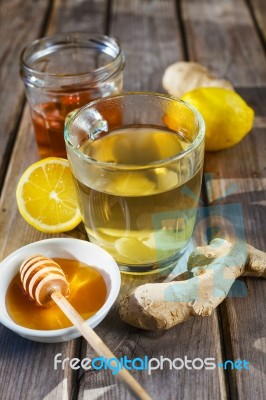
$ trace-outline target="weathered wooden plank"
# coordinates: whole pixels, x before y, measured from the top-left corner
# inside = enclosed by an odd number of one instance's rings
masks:
[[[185,360],[186,355],[189,360],[209,357],[214,358],[218,362],[221,358],[221,352],[218,323],[216,313],[213,318],[203,319],[192,319],[165,332],[150,332],[137,329],[121,322],[116,305],[104,321],[96,328],[96,332],[106,341],[118,359],[125,356],[129,359],[149,357],[149,359],[162,357],[172,360],[176,358]],[[154,370],[150,374],[146,371],[131,371],[136,378],[148,391],[154,400],[165,399],[183,399],[188,400],[195,397],[196,392],[199,399],[226,399],[226,393],[223,373],[219,370],[191,370],[184,368],[179,370],[171,369],[166,360],[163,369]],[[132,398],[121,383],[116,381],[109,371],[97,371],[91,370],[80,375],[80,389],[78,399],[86,400],[94,394],[105,400],[121,398],[127,400]],[[130,286],[145,283],[148,278],[128,278],[123,275],[122,293],[128,290]],[[95,352],[85,345],[80,357],[96,357]],[[178,360],[176,366],[181,365]],[[132,283],[127,280],[136,280]]]
[[[265,215],[266,181],[266,148],[265,143],[266,123],[256,127],[256,121],[252,132],[237,145],[230,149],[215,153],[208,153],[206,159],[205,172],[213,175],[212,179],[208,182],[207,188],[210,204],[217,199],[223,198],[219,204],[232,203],[237,203],[241,204],[243,211],[246,240],[251,244],[263,250],[266,250],[266,245],[265,238],[266,234]],[[257,117],[262,121],[266,116],[265,110],[266,94],[266,88],[248,88],[239,90],[239,92],[254,109]],[[231,186],[231,194],[226,194]]]
[[[70,398],[75,378],[75,374],[67,364],[65,370],[60,369],[54,370],[54,356],[58,353],[62,354],[62,359],[75,357],[79,349],[79,341],[75,340],[62,344],[43,344],[31,341],[21,338],[1,325],[0,328],[0,347],[1,351],[0,374],[0,385],[1,399],[6,400],[27,400],[32,397],[37,400],[50,399],[54,400]]]
[[[178,60],[184,59],[183,48],[176,15],[175,2],[170,0],[136,1],[126,2],[122,0],[114,0],[112,10],[112,17],[110,25],[110,34],[114,35],[119,39],[126,56],[125,86],[126,90],[138,90],[161,91],[161,79],[166,66]],[[118,358],[126,356],[130,359],[137,357],[167,357],[171,359],[187,357],[191,359],[202,357],[214,357],[217,361],[221,359],[221,352],[218,321],[216,313],[212,318],[204,319],[193,319],[164,333],[144,332],[121,322],[116,305],[106,318],[96,330],[114,352]],[[163,370],[156,370],[150,375],[145,371],[132,371],[139,381],[150,393],[153,399],[189,399],[193,398],[206,399],[226,399],[226,391],[223,373],[217,369],[211,371],[182,369],[169,371],[166,365]],[[103,399],[130,399],[131,397],[122,384],[116,381],[109,371],[97,371],[91,370],[80,374],[80,386],[78,398],[80,400],[96,397]],[[152,277],[140,278],[123,276],[122,292],[127,290],[131,287],[157,278]],[[84,345],[83,352],[83,357],[96,357],[95,353],[88,347]]]
[[[214,201],[224,196],[224,198],[220,204],[224,205],[232,203],[239,207],[239,221],[243,215],[245,235],[247,242],[262,250],[266,251],[266,227],[265,223],[266,189],[266,146],[265,142],[266,126],[258,128],[254,128],[252,133],[247,136],[240,144],[231,149],[207,156],[206,169],[214,174],[208,185],[209,200]],[[264,339],[265,335],[265,304],[266,298],[265,281],[258,279],[244,279],[247,286],[247,293],[242,297],[227,298],[221,309],[224,320],[228,322],[229,326],[224,326],[227,337],[226,345],[227,351],[227,358],[236,359],[245,359],[251,363],[250,371],[243,371],[242,375],[234,371],[230,372],[232,394],[242,399],[252,397],[258,399],[263,399],[266,391],[266,384],[264,374],[266,367],[266,343]],[[241,95],[250,101],[258,116],[266,116],[264,106],[266,99],[266,89],[252,89],[241,90]],[[230,195],[225,194],[231,186],[232,190]],[[230,158],[231,162],[227,163]]]
[[[53,235],[42,234],[27,224],[22,218],[17,210],[15,196],[15,190],[18,181],[24,170],[32,163],[38,159],[38,155],[29,114],[28,106],[26,107],[23,114],[18,136],[7,173],[1,200],[0,231],[0,259],[2,259],[11,252],[25,244],[48,237],[52,237]],[[73,16],[70,23],[71,27],[75,16],[75,12],[71,13],[71,9],[76,7],[70,0],[67,4],[64,0],[60,4],[57,2],[58,21],[62,21],[60,15],[68,14]],[[96,14],[91,13],[89,18],[93,21],[96,19],[104,21],[105,2],[97,2],[98,6]],[[76,16],[78,22],[80,16],[78,12]],[[83,237],[82,230],[79,234]],[[18,232],[24,232],[20,236]],[[67,22],[64,27],[67,29]],[[54,17],[53,22],[57,19]],[[68,235],[72,235],[71,231]]]
[[[1,103],[0,114],[1,127],[0,134],[0,191],[2,186],[11,151],[17,131],[17,126],[19,122],[22,105],[25,98],[23,84],[19,75],[19,56],[26,43],[31,42],[41,34],[43,30],[43,25],[46,15],[49,10],[49,1],[37,0],[35,3],[30,0],[2,0],[0,4],[0,35],[1,39],[0,56],[0,105]],[[36,18],[36,13],[37,9],[42,18]],[[25,20],[32,22],[25,24]]]
[[[126,56],[125,83],[125,90],[132,91],[162,91],[161,79],[165,68],[170,64],[184,58],[182,47],[182,41],[181,36],[178,31],[178,25],[176,15],[176,10],[173,1],[166,0],[144,1],[137,0],[129,1],[123,1],[115,0],[113,3],[113,10],[110,28],[110,34],[118,37]]]
[[[231,79],[235,86],[258,86],[266,84],[266,62],[261,42],[258,36],[246,3],[242,0],[205,0],[201,1],[193,0],[181,0],[182,17],[184,22],[187,41],[189,58],[203,64],[209,68],[219,76]]]
[[[219,337],[217,317],[207,319],[191,320],[164,333],[158,333],[141,331],[125,324],[121,321],[116,309],[112,309],[112,311],[101,325],[96,328],[97,333],[103,338],[113,350],[118,359],[125,356],[129,359],[149,357],[149,359],[163,357],[172,360],[179,358],[184,360],[186,355],[188,359],[212,357],[220,361],[221,350],[216,338]],[[147,371],[131,371],[138,381],[147,389],[154,400],[165,399],[191,399],[196,392],[199,399],[214,399],[225,398],[224,385],[220,385],[217,376],[218,370],[189,370],[185,368],[178,370],[170,370],[169,365],[165,360],[164,368],[153,371],[149,375]],[[80,386],[79,399],[86,399],[91,398],[92,394],[96,394],[102,399],[108,400],[120,398],[127,400],[132,398],[121,383],[117,382],[109,371],[88,371],[80,377]],[[83,357],[96,357],[95,353],[88,347],[83,353]],[[178,360],[176,365],[181,365]]]
[[[54,0],[54,5],[48,27],[45,34],[52,34],[56,32],[84,31],[92,33],[105,33],[106,29],[107,0],[92,0],[88,1],[68,0]]]
[[[71,369],[54,371],[53,362],[55,354],[61,352],[63,358],[78,356],[81,339],[63,344],[50,345],[34,343],[23,339],[1,326],[0,331],[0,384],[1,398],[13,400],[28,399],[29,395],[37,400],[54,400],[71,398],[77,383],[75,374]],[[49,237],[56,236],[43,234],[28,225],[18,213],[15,196],[15,189],[19,178],[23,172],[30,164],[38,159],[37,150],[30,119],[28,107],[27,106],[22,115],[20,127],[6,176],[1,198],[0,219],[0,260],[18,248],[28,243]],[[62,0],[56,1],[52,20],[45,32],[50,33],[61,30],[82,30],[91,26],[94,31],[104,31],[106,1],[76,2]],[[31,41],[34,31],[37,3],[43,7],[38,10],[38,22],[43,24],[45,1],[29,2],[12,1],[12,12],[8,18],[10,27],[14,28],[11,17],[20,22],[15,25],[15,33],[10,41],[16,43],[20,37],[24,45]],[[13,102],[19,92],[15,86],[9,94],[9,106],[15,108]],[[9,70],[17,69],[18,61],[14,63],[14,51],[12,60],[8,55]],[[63,237],[72,235],[84,237],[82,230],[66,235],[55,235]],[[31,19],[31,24],[27,24],[25,35],[22,28],[26,17]],[[21,113],[22,101],[15,107],[18,108],[17,114]],[[6,53],[9,45],[7,41],[7,49],[3,43]],[[5,78],[9,78],[6,69]],[[5,87],[3,81],[0,88]],[[11,116],[7,121],[12,121]],[[91,8],[88,10],[88,2]],[[3,95],[0,89],[0,96]],[[28,4],[32,4],[32,8]]]
[[[206,185],[208,199],[210,203],[222,198],[218,203],[222,205],[237,203],[241,206],[243,211],[237,210],[239,223],[243,212],[244,226],[247,241],[257,247],[265,250],[265,189],[266,185],[265,162],[265,96],[265,87],[266,60],[262,45],[245,2],[238,0],[226,0],[222,2],[217,0],[199,2],[192,1],[182,1],[182,7],[185,31],[188,38],[188,52],[191,59],[202,63],[221,76],[225,76],[232,81],[240,93],[256,111],[255,129],[239,144],[231,149],[206,155],[205,171],[213,175],[208,181]],[[258,280],[246,279],[248,295],[243,298],[228,298],[220,309],[224,335],[225,351],[225,359],[245,359],[251,363],[250,371],[229,371],[227,375],[230,388],[230,395],[234,398],[244,399],[249,398],[263,399],[266,391],[264,374],[265,368],[265,343],[262,339],[265,335],[265,282]]]

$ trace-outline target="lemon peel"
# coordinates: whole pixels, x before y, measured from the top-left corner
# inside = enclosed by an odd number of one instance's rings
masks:
[[[191,91],[182,96],[182,100],[194,106],[202,115],[206,126],[206,151],[216,151],[228,148],[238,143],[249,133],[252,128],[254,119],[254,112],[239,94],[227,89],[215,87],[203,87]]]

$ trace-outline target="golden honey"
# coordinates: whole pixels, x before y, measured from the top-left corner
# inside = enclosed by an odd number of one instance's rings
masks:
[[[59,264],[63,270],[68,281],[70,290],[68,300],[81,316],[85,319],[87,319],[96,313],[102,307],[105,302],[107,294],[107,288],[103,277],[98,270],[79,261],[60,258],[53,258],[53,260]],[[20,278],[19,272],[11,281],[6,294],[6,307],[9,315],[17,324],[27,328],[39,330],[51,330],[65,328],[71,326],[72,324],[59,308],[56,304],[52,304],[47,307],[40,306],[30,298],[24,290]]]

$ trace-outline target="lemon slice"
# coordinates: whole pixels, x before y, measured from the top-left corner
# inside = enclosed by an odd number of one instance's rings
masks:
[[[51,233],[58,233],[68,231],[74,228],[81,222],[81,218],[74,184],[68,161],[62,158],[50,157],[37,162],[31,165],[23,174],[19,181],[16,192],[16,197],[19,210],[23,218],[31,225],[42,232]]]

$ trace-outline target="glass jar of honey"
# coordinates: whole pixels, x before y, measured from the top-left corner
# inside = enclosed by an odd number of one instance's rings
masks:
[[[27,99],[29,103],[39,153],[41,158],[52,156],[66,157],[63,131],[65,118],[68,113],[88,103],[94,99],[121,93],[123,85],[123,71],[125,62],[124,55],[116,39],[107,36],[84,33],[61,33],[50,37],[46,37],[35,41],[23,50],[20,61],[21,76],[24,82]]]

